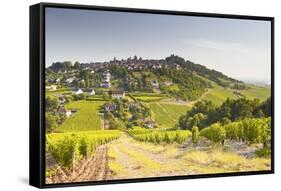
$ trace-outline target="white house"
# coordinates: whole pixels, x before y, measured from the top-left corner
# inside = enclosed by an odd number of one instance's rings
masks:
[[[88,88],[90,89],[86,89],[85,92],[89,94],[87,95],[95,95],[95,93],[94,89]]]
[[[159,64],[155,65],[153,65],[152,68],[155,69],[161,69],[163,67]]]
[[[163,83],[167,86],[169,86],[173,85],[173,82],[172,81],[166,81]]]
[[[65,110],[65,115],[68,117],[70,117],[72,114],[71,110]]]
[[[106,88],[110,88],[111,87],[111,83],[109,82],[104,81],[104,83],[103,81],[100,85],[100,87]]]
[[[121,90],[116,90],[112,91],[112,98],[117,99],[123,99],[125,96],[125,91]]]
[[[146,122],[145,122],[144,126],[150,129],[154,128],[156,124],[154,124],[156,123],[152,121],[148,121]]]
[[[110,88],[111,86],[110,79],[111,75],[108,70],[102,74],[102,79],[103,77],[102,82],[100,85],[102,87],[106,88]]]
[[[155,88],[159,88],[159,84],[157,80],[151,80],[151,85]]]
[[[61,95],[60,97],[59,95],[59,102],[60,104],[64,104],[66,101],[65,97]]]
[[[177,70],[181,69],[180,65],[179,65],[175,63],[173,64],[173,68]]]
[[[115,103],[109,104],[110,103],[104,105],[104,110],[108,112],[110,111],[114,111],[116,109],[117,105]]]
[[[72,90],[72,94],[77,95],[84,93],[83,92],[83,90],[79,88],[74,89]]]
[[[51,86],[46,86],[46,90],[54,91],[57,90],[57,85],[49,85]]]
[[[70,77],[72,78],[67,78],[65,81],[68,83],[72,83],[74,80],[74,78]]]

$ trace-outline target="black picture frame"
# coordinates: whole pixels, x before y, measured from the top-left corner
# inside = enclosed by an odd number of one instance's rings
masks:
[[[219,177],[238,176],[264,174],[273,174],[275,169],[274,152],[274,17],[251,16],[247,15],[235,15],[227,14],[205,13],[162,10],[142,9],[114,7],[95,6],[66,4],[44,3],[40,3],[35,5],[30,6],[30,70],[30,97],[29,101],[30,105],[30,135],[29,140],[30,144],[29,149],[29,184],[36,187],[41,188],[63,187],[70,186],[98,185],[103,184],[129,183],[153,181],[160,181],[184,179]],[[79,182],[55,184],[45,184],[45,117],[44,113],[45,99],[45,83],[44,79],[45,71],[45,7],[62,8],[66,8],[86,10],[92,10],[113,11],[122,12],[145,13],[157,14],[190,16],[203,17],[225,18],[240,19],[271,21],[271,92],[272,100],[271,110],[272,116],[271,147],[271,170],[263,171],[239,172],[229,173],[209,174],[163,177],[134,179],[112,180],[89,182]]]

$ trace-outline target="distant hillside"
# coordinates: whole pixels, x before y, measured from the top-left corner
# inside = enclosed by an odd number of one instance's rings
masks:
[[[153,68],[153,66],[165,66],[165,65],[173,67],[177,65],[184,69],[192,72],[196,72],[197,74],[215,82],[220,85],[224,87],[228,87],[232,86],[235,90],[240,88],[243,89],[245,88],[237,86],[242,84],[243,87],[243,82],[232,78],[226,75],[221,72],[211,69],[210,69],[205,66],[198,64],[193,63],[192,61],[186,60],[176,55],[172,55],[164,59],[159,60],[143,59],[140,57],[138,60],[136,56],[133,59],[129,58],[125,60],[119,60],[107,61],[100,63],[94,63],[96,62],[89,63],[85,63],[81,64],[76,61],[74,65],[69,61],[59,62],[55,62],[47,68],[55,72],[67,71],[73,69],[77,69],[78,67],[87,68],[85,67],[97,68],[108,67],[111,65],[128,66],[128,68],[132,66],[145,68],[148,67]]]
[[[243,82],[232,78],[226,75],[221,72],[211,69],[209,69],[206,67],[202,65],[198,64],[196,64],[188,60],[186,61],[182,58],[178,56],[172,55],[165,59],[169,64],[176,63],[178,64],[185,69],[190,71],[195,72],[199,75],[204,77],[215,82],[220,85],[224,87],[229,87],[231,86],[236,89],[239,89],[239,86],[240,85],[242,85],[240,88],[243,89],[245,89],[243,87]]]
[[[201,96],[209,89],[219,85],[223,88],[229,88],[237,90],[244,90],[248,88],[246,84],[238,80],[232,78],[218,71],[209,69],[202,65],[191,62],[175,55],[172,55],[163,59],[144,59],[136,57],[119,60],[115,59],[110,61],[103,62],[81,63],[75,62],[74,64],[68,61],[62,62],[56,62],[46,69],[46,79],[51,81],[57,80],[54,78],[60,78],[64,80],[70,77],[74,77],[77,84],[71,84],[72,86],[79,86],[79,80],[84,80],[83,86],[96,88],[100,87],[100,80],[104,71],[108,69],[113,76],[113,88],[118,88],[126,90],[128,92],[140,91],[149,93],[156,92],[169,95],[169,96],[184,100],[195,100]]]

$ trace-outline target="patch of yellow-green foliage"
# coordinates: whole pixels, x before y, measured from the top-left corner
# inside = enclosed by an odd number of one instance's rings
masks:
[[[140,164],[141,164],[149,168],[150,169],[156,169],[161,167],[160,163],[156,162],[157,161],[152,160],[144,154],[141,153],[129,148],[124,145],[120,145],[119,147],[120,151],[128,155],[135,160]]]
[[[59,126],[57,130],[66,132],[71,131],[81,131],[96,130],[100,130],[101,128],[101,117],[100,110],[102,106],[105,102],[104,101],[100,101],[80,100],[82,101],[77,101],[69,103],[65,105],[65,108],[73,110],[77,110],[77,111],[74,115],[67,119],[66,120],[63,124]]]
[[[54,168],[52,169],[46,169],[45,174],[46,177],[51,177],[56,174],[56,169]]]
[[[139,129],[133,130],[135,129],[131,130],[126,131],[135,139],[139,141],[145,142],[149,142],[157,144],[162,143],[169,143],[167,144],[174,143],[183,143],[190,135],[191,137],[191,132],[188,130],[159,130]]]
[[[272,157],[271,156],[271,148],[269,147],[265,147],[267,148],[262,148],[255,151],[255,155],[259,157],[268,158]]]
[[[52,91],[46,90],[46,95],[62,94],[70,94],[71,92],[72,91],[68,88],[62,88]]]
[[[136,100],[146,102],[150,102],[159,101],[165,97],[160,97],[152,96],[154,97],[146,96],[134,96]]]
[[[209,152],[203,151],[193,150],[195,151],[189,151],[184,154],[182,158],[184,160],[183,164],[187,165],[190,170],[194,171],[198,174],[219,173],[234,172],[251,171],[266,170],[270,170],[270,163],[271,163],[270,159],[260,158],[256,158],[248,159],[235,153],[227,152],[217,149],[218,150],[213,150]]]
[[[135,100],[143,102],[150,102],[159,101],[167,97],[167,95],[155,93],[146,93],[140,92],[136,92],[132,94],[131,95]]]
[[[95,150],[98,146],[109,142],[120,137],[120,131],[116,130],[108,130],[104,131],[85,131],[79,132],[57,133],[46,134],[46,148],[48,152],[50,152],[57,162],[61,165],[65,167],[69,167],[78,161],[85,157],[90,156],[95,152]]]
[[[230,123],[224,126],[222,126],[219,124],[213,124],[209,127],[205,128],[200,131],[200,135],[205,137],[214,142],[217,143],[224,141],[225,139],[229,139],[237,141],[243,141],[251,144],[258,143],[262,143],[265,145],[270,144],[271,140],[271,117],[267,118],[247,119]]]

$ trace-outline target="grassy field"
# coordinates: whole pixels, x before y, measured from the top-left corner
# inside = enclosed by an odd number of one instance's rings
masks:
[[[101,117],[100,110],[101,106],[106,102],[100,101],[89,101],[83,100],[81,101],[72,102],[70,103],[65,105],[65,108],[70,109],[77,110],[77,112],[63,123],[62,125],[58,127],[58,131],[65,131],[63,132],[71,131],[75,131],[96,130],[100,130],[101,128]]]
[[[187,111],[191,109],[191,107],[183,105],[168,104],[160,103],[161,106],[169,113],[172,118],[177,120],[181,115],[186,113]]]
[[[178,120],[178,119],[181,115],[186,113],[186,111],[190,109],[190,107],[185,105],[168,104],[160,103],[150,103],[149,106],[152,111],[152,115],[156,122],[162,127],[167,128],[171,128],[175,126],[177,124]]]
[[[71,92],[72,91],[68,88],[60,88],[62,89],[58,89],[53,91],[46,90],[46,95],[62,94],[70,94]]]
[[[199,99],[200,100],[209,100],[213,102],[214,104],[219,105],[225,100],[228,98],[230,98],[234,99],[238,98],[234,93],[233,95],[233,91],[237,91],[241,93],[247,97],[245,98],[252,99],[257,98],[261,100],[262,101],[266,100],[270,95],[271,91],[270,87],[264,87],[250,86],[250,88],[245,90],[238,90],[230,89],[226,89],[212,81],[199,75],[195,73],[192,73],[203,80],[212,84],[213,88],[208,91],[204,96]]]
[[[219,105],[228,98],[235,99],[239,98],[232,92],[239,90],[227,89],[220,86],[218,86],[211,89],[210,88],[206,94],[198,100],[208,100],[213,102],[214,104]],[[238,91],[247,97],[245,98],[252,99],[257,98],[263,101],[269,97],[270,95],[270,88],[264,87],[252,87],[249,89],[244,90],[240,90]]]
[[[250,89],[244,90],[240,90],[240,92],[248,98],[251,99],[257,98],[261,100],[262,101],[266,100],[271,94],[271,89],[268,87],[257,87],[252,86]]]
[[[228,98],[235,99],[237,98],[237,96],[233,94],[233,90],[229,89],[226,89],[222,87],[219,86],[212,89],[209,89],[207,93],[201,98],[199,99],[204,100],[212,101],[215,105],[219,105]]]

